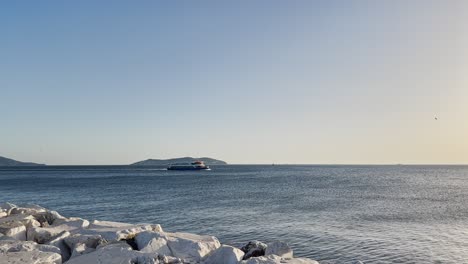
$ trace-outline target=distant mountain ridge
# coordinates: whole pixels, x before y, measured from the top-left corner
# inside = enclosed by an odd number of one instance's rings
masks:
[[[23,162],[7,158],[0,156],[0,167],[9,166],[45,166],[45,164],[41,164],[29,162]]]
[[[183,158],[163,159],[149,159],[142,161],[136,162],[129,165],[136,166],[165,166],[176,163],[190,163],[198,160],[203,162],[208,165],[226,165],[228,164],[224,161],[206,157],[197,158],[189,157],[181,157]]]

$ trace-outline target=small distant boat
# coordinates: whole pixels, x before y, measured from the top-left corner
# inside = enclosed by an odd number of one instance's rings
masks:
[[[203,161],[194,161],[196,162],[188,163],[179,163],[168,165],[170,166],[166,169],[169,170],[208,170],[210,169],[209,166],[205,165]]]

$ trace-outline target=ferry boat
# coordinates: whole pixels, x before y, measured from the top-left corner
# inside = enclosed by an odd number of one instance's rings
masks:
[[[203,161],[194,161],[196,162],[188,163],[179,163],[168,165],[170,166],[166,169],[169,170],[208,170],[210,169],[209,166],[205,165]]]

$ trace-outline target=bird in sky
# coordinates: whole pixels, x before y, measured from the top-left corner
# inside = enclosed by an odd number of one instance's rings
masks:
[[[433,119],[438,120],[438,117],[436,116],[433,117],[435,118]]]

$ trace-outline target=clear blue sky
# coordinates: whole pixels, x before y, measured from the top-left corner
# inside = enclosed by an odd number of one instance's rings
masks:
[[[166,158],[182,156],[209,156],[236,163],[468,163],[468,1],[363,1],[4,1],[0,7],[0,155],[22,160],[58,164],[125,164],[148,158]]]

